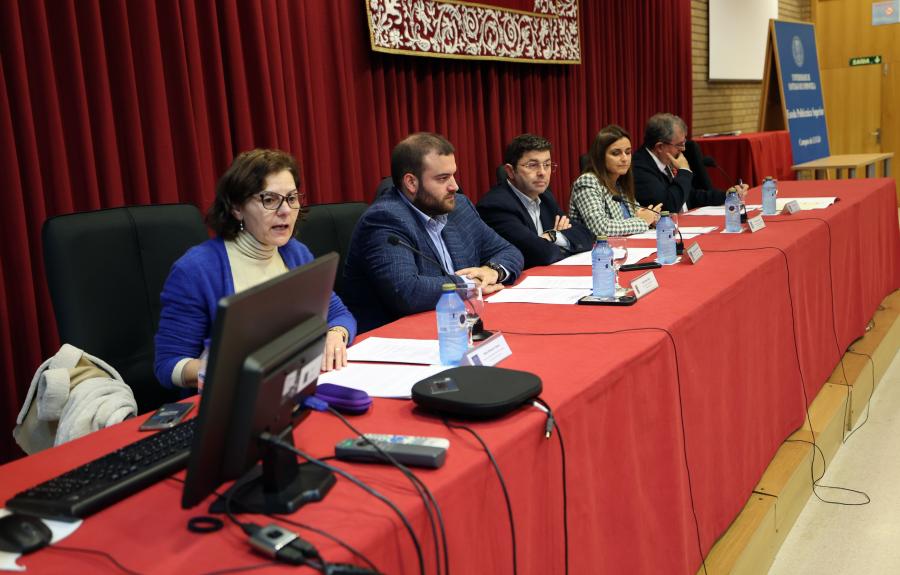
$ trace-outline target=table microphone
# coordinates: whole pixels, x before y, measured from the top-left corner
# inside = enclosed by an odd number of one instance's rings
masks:
[[[717,168],[724,176],[727,182],[733,181],[730,176],[722,167],[718,165],[715,159],[709,156],[704,156],[702,161],[704,166]],[[741,204],[743,211],[741,214],[741,222],[746,224],[747,219],[746,207],[742,199]],[[738,178],[738,184],[742,184],[742,180]]]
[[[612,195],[613,202],[621,203],[625,203],[637,208],[642,208],[661,215],[660,211],[647,207],[642,206],[622,196]],[[676,242],[676,255],[682,255],[684,250],[684,244],[680,229],[676,226],[675,230],[678,234],[678,239]]]
[[[401,246],[428,261],[435,264],[442,272],[447,277],[459,288],[469,288],[458,276],[448,273],[444,266],[436,260],[397,236],[392,234],[388,236],[387,240],[390,245],[395,246]],[[472,327],[472,337],[473,341],[482,341],[493,335],[493,333],[485,329],[482,318],[475,311],[474,307],[468,300],[468,298],[461,298],[474,316],[479,318]]]

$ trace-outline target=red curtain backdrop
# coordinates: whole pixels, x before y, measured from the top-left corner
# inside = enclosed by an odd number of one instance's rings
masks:
[[[461,186],[474,201],[489,189],[506,141],[527,130],[550,137],[559,166],[552,185],[563,206],[568,206],[569,186],[578,173],[578,156],[586,150],[592,134],[612,121],[625,126],[639,146],[644,120],[657,111],[672,111],[691,121],[690,2],[678,1],[581,1],[582,65],[552,65],[459,61],[371,53],[363,0],[160,0],[156,2],[107,2],[100,0],[11,0],[0,3],[0,178],[5,206],[0,212],[0,358],[3,401],[0,410],[0,461],[20,455],[10,433],[34,370],[60,346],[43,270],[40,230],[45,218],[62,213],[133,204],[189,202],[205,210],[212,199],[215,180],[237,152],[254,147],[278,147],[292,152],[301,162],[301,185],[313,203],[371,200],[378,180],[388,173],[391,146],[413,130],[441,131],[456,145]]]

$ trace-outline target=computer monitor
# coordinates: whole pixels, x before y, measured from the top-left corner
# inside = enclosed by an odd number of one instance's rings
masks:
[[[293,444],[293,429],[308,415],[308,411],[297,409],[298,401],[315,390],[327,328],[326,320],[338,261],[337,254],[331,253],[252,288],[219,300],[206,376],[182,499],[183,508],[194,507],[216,490],[223,482],[239,478],[240,493],[233,493],[235,510],[275,513],[292,512],[306,501],[321,499],[334,482],[333,475],[310,464],[298,465],[295,454],[257,440],[264,430]],[[263,466],[255,466],[261,458]]]

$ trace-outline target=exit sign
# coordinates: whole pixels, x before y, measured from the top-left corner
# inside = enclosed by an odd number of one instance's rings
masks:
[[[864,57],[857,57],[849,59],[849,65],[851,66],[873,65],[882,63],[882,56],[866,56]]]

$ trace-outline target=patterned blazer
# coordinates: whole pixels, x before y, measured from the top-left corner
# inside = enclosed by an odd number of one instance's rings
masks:
[[[622,204],[613,201],[611,194],[593,173],[585,173],[578,177],[573,184],[570,201],[569,218],[573,221],[583,222],[595,235],[620,236],[644,232],[649,228],[648,224],[638,217],[625,218],[622,211]],[[633,213],[636,208],[629,206],[629,210]]]
[[[360,219],[354,231],[344,270],[344,301],[357,319],[360,331],[367,331],[406,315],[433,309],[441,294],[442,285],[450,280],[436,262],[442,261],[437,249],[429,237],[421,217],[401,196],[395,187],[377,198]],[[523,256],[518,250],[498,235],[481,220],[471,202],[463,194],[457,194],[455,208],[449,215],[442,235],[454,267],[449,272],[469,267],[477,267],[492,262],[502,265],[510,274],[505,283],[513,283],[523,269]],[[387,239],[393,235],[427,255],[423,257],[400,245],[391,245]]]

